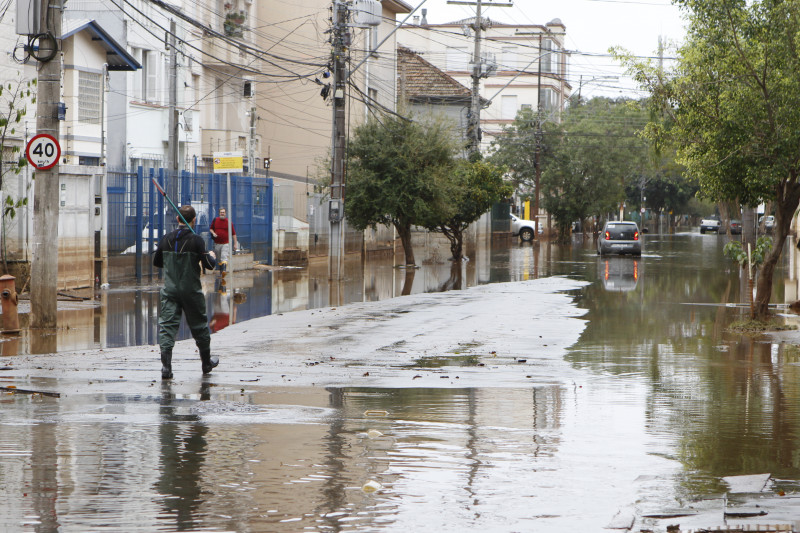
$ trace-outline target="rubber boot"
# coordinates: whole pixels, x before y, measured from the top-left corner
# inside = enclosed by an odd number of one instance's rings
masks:
[[[173,374],[171,365],[172,355],[172,349],[170,348],[168,349],[162,349],[161,352],[162,369],[161,370],[162,379],[173,379]]]
[[[210,352],[210,348],[200,350],[200,354],[202,365],[202,370],[203,374],[209,374],[219,363],[219,358],[216,356],[212,356]]]

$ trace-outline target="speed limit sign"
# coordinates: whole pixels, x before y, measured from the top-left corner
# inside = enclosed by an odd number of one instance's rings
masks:
[[[48,134],[37,134],[28,142],[25,154],[27,159],[31,165],[40,170],[45,170],[51,168],[57,164],[61,154],[61,150],[57,139]]]

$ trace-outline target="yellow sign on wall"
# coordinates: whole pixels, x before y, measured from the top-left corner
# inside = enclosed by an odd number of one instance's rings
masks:
[[[214,173],[243,173],[243,152],[213,152],[213,167]]]

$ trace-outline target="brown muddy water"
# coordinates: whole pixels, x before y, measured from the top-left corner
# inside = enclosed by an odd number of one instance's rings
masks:
[[[689,234],[647,236],[644,256],[598,258],[589,241],[569,247],[518,245],[481,254],[456,276],[447,266],[422,266],[411,279],[390,264],[350,265],[351,279],[332,287],[323,268],[255,273],[235,279],[223,294],[210,278],[209,317],[239,321],[262,315],[391,298],[403,294],[560,275],[590,283],[573,294],[587,324],[578,342],[566,351],[562,373],[548,382],[523,387],[361,388],[216,387],[212,380],[154,383],[149,393],[91,392],[60,397],[20,394],[0,394],[0,531],[213,531],[298,532],[305,531],[598,532],[610,529],[665,531],[670,524],[686,531],[715,526],[780,524],[800,529],[800,349],[800,332],[753,339],[729,333],[725,327],[747,310],[739,272],[722,254],[725,236]],[[71,328],[44,341],[27,337],[4,342],[0,365],[15,353],[133,345],[156,343],[157,286],[112,289],[101,293],[103,307],[60,311]],[[788,254],[776,277],[773,303],[798,300],[795,256]],[[476,365],[476,361],[454,357],[441,361],[441,366]],[[780,305],[775,308],[788,324],[800,321]],[[769,474],[758,479],[730,477]]]

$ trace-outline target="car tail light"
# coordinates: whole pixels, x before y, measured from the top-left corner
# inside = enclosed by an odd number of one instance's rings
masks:
[[[605,240],[610,240],[610,232],[608,231],[606,231],[604,236]]]
[[[639,233],[637,230],[634,234],[634,239],[632,240],[638,240],[639,238]]]

